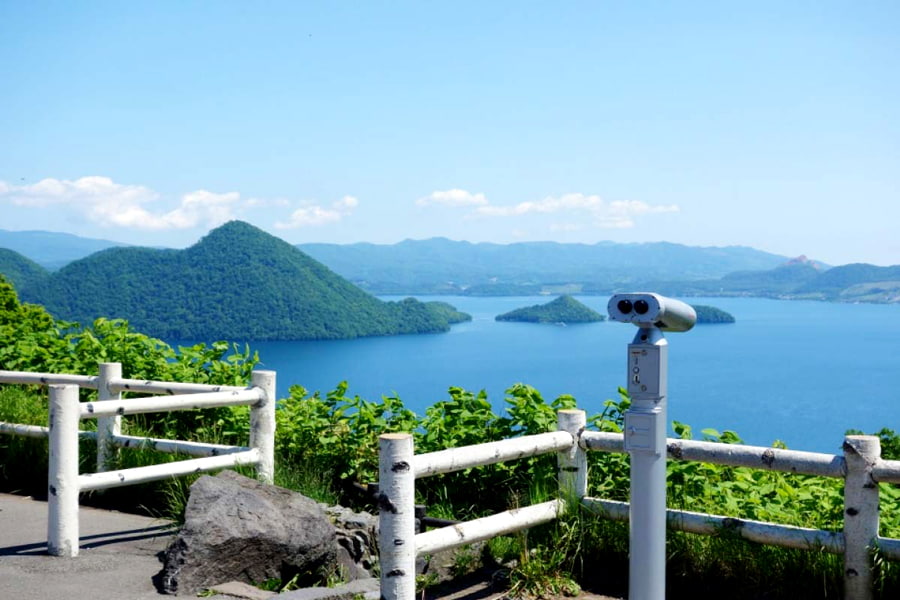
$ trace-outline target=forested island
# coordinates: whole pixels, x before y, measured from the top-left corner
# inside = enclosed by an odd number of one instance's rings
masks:
[[[705,305],[691,305],[694,309],[697,315],[697,324],[735,323],[736,319],[733,315],[723,310],[716,307]]]
[[[521,308],[496,316],[494,320],[499,321],[571,324],[597,322],[605,320],[604,316],[568,295],[563,295],[548,303]]]
[[[22,300],[43,305],[56,318],[88,324],[101,317],[126,319],[136,328],[156,337],[167,339],[304,340],[348,338],[447,331],[451,325],[472,318],[445,303],[423,302],[411,298],[398,302],[384,302],[363,291],[286,242],[244,222],[232,221],[210,232],[196,244],[184,250],[119,247],[109,248],[71,263],[54,273],[41,272],[24,257],[0,256],[13,274]]]

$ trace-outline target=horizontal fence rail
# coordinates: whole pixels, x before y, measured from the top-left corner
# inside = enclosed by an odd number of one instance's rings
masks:
[[[226,468],[241,465],[257,465],[260,459],[260,454],[257,448],[227,454],[193,459],[107,472],[81,475],[77,477],[80,491],[89,491],[126,486]]]
[[[833,554],[842,554],[844,550],[844,538],[840,532],[836,532],[763,522],[667,508],[667,524],[670,529],[703,535],[716,535],[727,533],[761,544],[806,550],[819,548]],[[587,497],[582,499],[582,505],[593,513],[608,519],[618,521],[629,521],[629,503]]]
[[[731,466],[809,475],[842,478],[847,473],[843,457],[836,455],[734,444],[667,438],[666,445],[668,458],[681,461],[692,461]],[[585,450],[625,453],[623,435],[618,433],[584,431],[580,439],[580,444]]]
[[[891,461],[879,460],[872,469],[872,477],[876,482],[883,483],[887,483],[900,484],[900,461]]]
[[[177,453],[201,457],[206,456],[215,456],[248,450],[249,447],[232,446],[228,445],[176,440],[123,435],[114,435],[111,440],[116,447],[149,450],[167,453]]]
[[[413,458],[413,470],[417,479],[466,469],[534,456],[570,448],[574,442],[573,436],[565,431],[558,431],[549,433],[513,438],[500,441],[449,449],[418,455]]]
[[[557,499],[538,504],[499,513],[489,516],[417,534],[414,539],[417,556],[455,548],[552,521],[560,516],[565,507],[563,501]]]
[[[99,376],[89,376],[70,374],[62,374],[40,373],[24,372],[0,370],[0,383],[17,384],[29,384],[45,386],[53,384],[67,384],[76,385],[83,388],[94,389],[98,388]]]
[[[166,382],[143,380],[116,378],[109,381],[108,388],[113,392],[124,392],[147,393],[159,395],[193,394],[198,393],[242,390],[247,388],[240,386],[233,386],[176,382]]]
[[[244,405],[250,405],[258,402],[264,398],[264,392],[257,388],[243,388],[239,390],[200,393],[182,394],[170,396],[137,398],[121,400],[110,400],[81,403],[80,408],[80,419],[88,419],[107,416],[117,416],[156,412],[192,410],[217,407]]]
[[[250,387],[122,379],[120,363],[101,363],[99,376],[0,371],[0,383],[49,386],[50,396],[49,427],[0,422],[0,434],[49,439],[50,462],[48,476],[48,550],[52,555],[73,557],[78,555],[78,495],[83,492],[137,484],[242,465],[256,466],[258,479],[271,483],[274,477],[275,393],[275,372],[254,370]],[[123,435],[121,430],[122,415],[189,410],[238,405],[250,405],[250,442],[248,447]],[[112,471],[108,470],[116,448],[137,448],[190,455],[198,458]],[[95,439],[97,444],[97,472],[79,475],[78,438]],[[78,392],[80,388],[97,389],[98,400],[81,403]],[[97,431],[79,431],[79,421],[97,418]],[[151,397],[120,398],[121,392],[155,394]]]

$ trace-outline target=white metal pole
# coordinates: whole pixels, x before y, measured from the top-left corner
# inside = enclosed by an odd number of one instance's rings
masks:
[[[275,416],[276,406],[276,371],[259,370],[253,371],[251,381],[253,386],[261,388],[265,393],[263,399],[251,406],[250,419],[250,446],[259,450],[260,460],[257,470],[257,476],[259,480],[270,484],[274,483],[275,469],[274,455],[276,420]]]
[[[415,600],[415,517],[413,457],[414,452],[412,435],[404,433],[382,434],[379,439],[379,548],[381,572],[381,599],[386,600]]]
[[[99,417],[97,421],[97,472],[107,471],[110,467],[111,460],[115,457],[117,451],[113,444],[114,437],[121,434],[121,416],[113,416]],[[111,390],[109,384],[112,379],[122,379],[122,363],[99,363],[98,396],[99,401],[120,399],[120,394]]]
[[[561,498],[566,501],[578,502],[587,495],[587,459],[585,450],[580,446],[580,437],[586,426],[586,413],[582,410],[560,410],[557,415],[559,430],[567,432],[572,435],[573,443],[570,448],[562,450],[558,453],[559,483]]]
[[[879,530],[879,495],[878,484],[873,480],[872,473],[873,467],[879,462],[881,451],[879,438],[874,436],[853,435],[845,437],[843,448],[847,469],[845,484],[844,538],[845,542],[844,563],[844,575],[845,597],[849,600],[871,600],[873,596],[873,587],[874,583],[871,555]]]
[[[78,439],[79,413],[78,385],[49,385],[49,427],[50,431],[49,450],[48,489],[48,553],[55,556],[72,557],[78,556],[79,544],[79,488],[78,477],[79,455]]]
[[[665,595],[666,487],[666,449],[667,343],[661,331],[655,327],[640,328],[628,349],[627,374],[631,405],[625,415],[624,449],[631,455],[629,600],[663,600]]]

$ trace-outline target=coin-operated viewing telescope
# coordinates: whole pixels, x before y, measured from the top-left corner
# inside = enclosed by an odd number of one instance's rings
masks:
[[[631,459],[629,600],[663,600],[665,591],[666,473],[666,438],[667,416],[668,344],[663,331],[682,332],[690,330],[696,322],[696,311],[686,303],[653,293],[628,293],[612,295],[607,305],[611,320],[633,324],[640,328],[627,348],[627,390],[632,403],[624,415],[624,446]]]
[[[622,322],[629,322],[641,327],[655,327],[663,331],[682,332],[690,330],[696,322],[696,312],[691,306],[683,302],[652,293],[615,294],[609,301],[608,310],[611,320]]]

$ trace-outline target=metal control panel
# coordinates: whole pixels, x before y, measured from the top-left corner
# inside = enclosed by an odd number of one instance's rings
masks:
[[[647,344],[630,344],[628,348],[628,384],[627,389],[631,398],[643,394],[660,395],[660,347]]]

